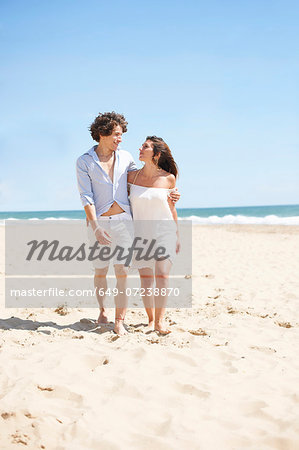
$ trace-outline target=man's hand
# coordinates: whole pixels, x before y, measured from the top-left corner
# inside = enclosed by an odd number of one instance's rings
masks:
[[[175,191],[170,193],[169,196],[172,201],[174,204],[179,200],[181,195],[180,194],[177,188],[175,188]]]
[[[95,236],[98,242],[102,245],[110,245],[112,241],[110,235],[103,229],[99,227],[100,228],[97,228],[95,232]]]

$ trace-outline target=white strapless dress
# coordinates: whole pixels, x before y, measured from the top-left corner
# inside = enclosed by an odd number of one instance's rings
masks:
[[[134,222],[135,237],[140,237],[147,240],[149,245],[154,240],[156,241],[153,250],[161,246],[166,249],[165,254],[169,256],[169,260],[173,263],[176,253],[176,242],[177,238],[176,233],[177,228],[168,204],[168,196],[172,189],[148,187],[132,184],[129,183],[131,208]],[[154,267],[156,261],[152,259],[148,261],[143,260],[139,261],[135,259],[133,264],[133,268]]]

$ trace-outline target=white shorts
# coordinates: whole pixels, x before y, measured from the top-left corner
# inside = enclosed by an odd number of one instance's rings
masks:
[[[125,260],[121,258],[121,249],[123,249],[123,255],[127,254],[129,249],[132,245],[134,236],[133,221],[131,215],[125,212],[110,216],[101,216],[97,218],[98,225],[108,233],[112,242],[110,245],[102,245],[98,243],[94,255],[98,257],[92,261],[93,267],[101,269],[109,266],[112,261],[112,265],[121,264],[125,264]],[[96,240],[94,232],[90,224],[88,227],[88,236],[91,247],[92,246],[96,245]],[[106,253],[108,248],[110,249],[110,255]]]
[[[174,220],[134,220],[134,230],[135,236],[148,243],[143,244],[143,254],[151,247],[153,242],[156,242],[152,248],[151,252],[153,255],[159,247],[164,250],[164,253],[168,260],[173,264],[176,256],[177,228]],[[149,268],[154,269],[157,261],[155,257],[148,260],[140,259],[142,260],[136,260],[136,253],[135,253],[132,260],[131,267],[133,269]]]

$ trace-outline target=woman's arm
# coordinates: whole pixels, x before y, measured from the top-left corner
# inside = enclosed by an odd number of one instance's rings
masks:
[[[176,209],[175,205],[170,197],[168,197],[168,204],[173,217],[173,219],[176,223],[177,231],[177,238],[176,249],[176,253],[178,253],[180,249],[179,235],[178,224],[178,218]],[[175,188],[176,183],[176,179],[174,175],[169,175],[169,189],[171,189]]]
[[[172,214],[173,218],[177,225],[177,213],[175,205],[171,199],[172,198],[168,197],[168,204]],[[168,179],[169,189],[174,189],[176,186],[176,180],[175,176],[171,174],[167,177]]]

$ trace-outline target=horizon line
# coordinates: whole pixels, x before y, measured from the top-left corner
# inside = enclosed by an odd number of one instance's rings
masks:
[[[299,204],[269,204],[267,205],[249,205],[235,206],[237,205],[231,206],[220,206],[198,207],[184,207],[180,208],[180,207],[176,208],[179,210],[196,209],[215,209],[236,208],[249,208],[264,207],[268,207],[277,206],[275,207],[284,206],[299,206]],[[56,209],[58,210],[50,209],[44,209],[38,210],[12,210],[0,211],[0,215],[2,213],[23,213],[44,212],[85,212],[84,209]]]

